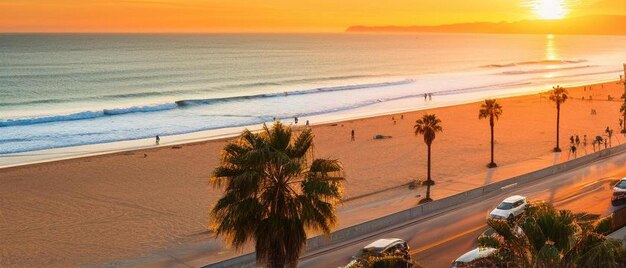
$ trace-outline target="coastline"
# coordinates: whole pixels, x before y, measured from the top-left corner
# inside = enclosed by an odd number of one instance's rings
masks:
[[[145,150],[200,143],[211,141],[228,140],[237,136],[245,129],[256,131],[260,130],[264,124],[271,124],[272,122],[265,123],[209,130],[166,136],[161,136],[161,141],[159,145],[155,145],[154,138],[149,138],[73,146],[16,153],[0,154],[0,169],[80,158]],[[440,97],[435,94],[435,101],[428,106],[414,108],[388,109],[393,105],[393,101],[386,103],[382,109],[372,109],[368,106],[340,112],[299,118],[300,122],[311,121],[311,126],[319,126],[350,121],[385,116],[391,116],[437,108],[450,107],[479,102],[485,97],[481,96],[469,96],[465,99],[440,102],[436,99]],[[534,95],[548,90],[535,87],[526,91],[516,91],[512,93],[494,94],[491,98],[510,98]],[[585,85],[593,85],[616,82],[610,79],[564,84],[563,87],[579,87]],[[420,101],[421,97],[398,100],[402,102]],[[295,127],[306,127],[302,122]]]
[[[185,143],[175,146],[164,139],[161,146],[37,164],[0,169],[1,212],[5,221],[0,223],[0,248],[6,248],[0,257],[0,266],[40,266],[59,267],[102,264],[148,254],[166,249],[179,248],[194,242],[210,239],[211,235],[207,232],[209,207],[220,197],[221,192],[209,186],[207,179],[219,161],[219,152],[229,138],[219,137],[218,139]],[[489,159],[488,122],[477,118],[480,103],[474,102],[437,108],[433,105],[421,110],[345,120],[335,123],[317,123],[312,126],[315,136],[315,156],[341,159],[346,169],[345,200],[424,177],[425,168],[425,147],[421,138],[414,135],[412,129],[414,121],[425,111],[437,114],[443,121],[444,132],[438,135],[433,145],[433,177],[438,183],[432,189],[434,199],[440,198],[446,193],[463,190],[470,186],[489,183],[498,179],[485,166]],[[534,94],[497,99],[504,106],[504,114],[496,124],[496,161],[501,168],[513,167],[518,171],[537,167],[532,165],[516,165],[547,157],[554,146],[556,110],[545,94]],[[571,98],[561,108],[561,146],[565,151],[554,161],[566,160],[569,135],[586,135],[590,138],[601,134],[607,125],[619,132],[618,122],[621,99],[607,101],[607,95],[620,96],[624,87],[613,82],[569,89]],[[350,211],[357,204],[381,197],[377,195],[349,202],[340,209]],[[478,182],[465,180],[469,174],[483,174]],[[369,216],[361,213],[348,221],[365,221]],[[228,249],[217,247],[216,257],[229,253]],[[375,134],[389,135],[391,139],[373,140]],[[350,142],[350,129],[356,129],[356,141]],[[616,135],[617,143],[626,142],[626,136]],[[593,95],[593,102],[581,97]],[[591,153],[592,149],[589,145],[585,149]],[[405,202],[399,205],[412,205]]]

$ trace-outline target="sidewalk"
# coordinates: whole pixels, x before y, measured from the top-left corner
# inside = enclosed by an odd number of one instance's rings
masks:
[[[180,246],[138,258],[117,261],[104,265],[127,266],[168,267],[198,267],[217,262],[252,252],[252,246],[248,247],[241,252],[237,252],[227,247],[221,239],[214,239],[213,234],[191,243],[184,243]],[[425,194],[425,187],[420,187],[416,190],[410,190],[406,187],[401,187],[375,194],[350,200],[339,207],[338,212],[339,222],[335,229],[340,229],[378,218],[417,206],[419,201]],[[567,161],[567,153],[552,153],[540,157],[492,169],[485,168],[484,172],[468,176],[461,175],[444,179],[435,179],[436,185],[431,188],[431,194],[434,199],[439,199],[495,182],[527,173],[559,163]],[[318,233],[311,233],[308,237],[315,237]],[[622,231],[626,234],[626,228]]]

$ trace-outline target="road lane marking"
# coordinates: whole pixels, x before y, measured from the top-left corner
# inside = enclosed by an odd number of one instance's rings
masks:
[[[459,238],[467,235],[483,228],[487,227],[486,223],[481,225],[479,226],[455,235],[451,237],[430,244],[416,249],[413,249],[409,251],[410,255],[414,255],[441,245],[448,242],[455,240]]]
[[[515,185],[516,187],[518,183],[514,183],[501,187],[501,190],[503,190],[514,187]]]

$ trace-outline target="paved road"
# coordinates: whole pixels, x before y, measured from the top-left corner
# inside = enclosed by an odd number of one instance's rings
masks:
[[[518,194],[528,196],[530,200],[540,199],[552,202],[559,208],[571,209],[576,212],[584,212],[605,215],[618,208],[611,205],[610,199],[612,192],[612,185],[620,178],[626,175],[626,154],[621,154],[560,174],[544,178],[532,184],[516,186],[491,193],[469,204],[461,204],[444,212],[395,229],[383,234],[365,238],[360,241],[318,254],[303,257],[301,261],[301,267],[338,267],[344,265],[350,261],[350,257],[362,247],[372,241],[381,238],[403,238],[409,243],[413,257],[421,264],[426,267],[449,267],[452,260],[475,247],[475,241],[479,234],[487,228],[485,219],[489,211],[503,199],[511,195]]]

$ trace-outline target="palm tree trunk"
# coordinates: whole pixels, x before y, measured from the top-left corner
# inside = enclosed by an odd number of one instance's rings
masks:
[[[431,200],[430,195],[430,188],[432,183],[431,176],[431,146],[429,143],[427,147],[428,147],[427,166],[427,187],[426,200]]]
[[[491,160],[488,166],[490,168],[498,167],[494,161],[494,119],[492,115],[490,118],[491,142]]]
[[[621,133],[626,133],[626,110],[623,115],[623,120]],[[625,99],[625,103],[626,105],[626,101]]]
[[[560,105],[561,104],[557,103],[557,120],[556,143],[556,147],[554,148],[554,152],[561,152],[561,150],[559,146],[559,133],[560,115]]]

